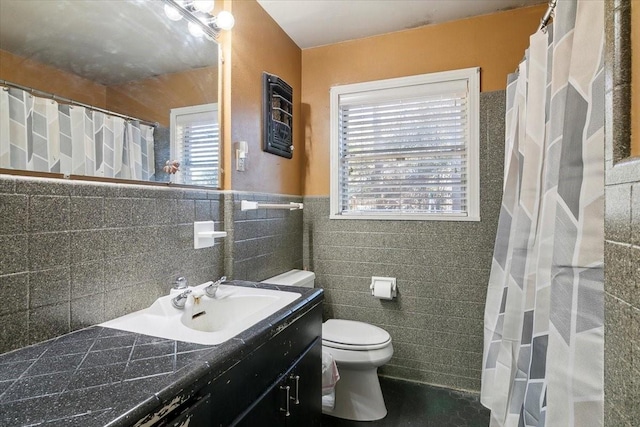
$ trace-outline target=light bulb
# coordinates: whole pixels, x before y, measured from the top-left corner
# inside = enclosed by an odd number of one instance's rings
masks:
[[[215,23],[220,29],[224,30],[228,30],[232,29],[235,23],[235,19],[231,13],[227,11],[221,11],[216,17]]]
[[[212,0],[195,0],[193,4],[193,5],[197,10],[202,12],[204,13],[208,13],[212,11],[214,7],[214,1]]]
[[[174,21],[178,21],[182,19],[182,14],[174,7],[168,4],[164,4],[164,11],[166,15],[169,19]]]
[[[202,37],[204,34],[204,32],[200,25],[190,22],[188,24],[188,29],[191,34],[195,37]]]

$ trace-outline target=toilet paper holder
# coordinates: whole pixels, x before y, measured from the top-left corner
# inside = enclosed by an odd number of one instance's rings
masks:
[[[382,299],[392,299],[397,296],[397,292],[396,277],[380,277],[372,276],[370,287],[371,293],[374,297]]]

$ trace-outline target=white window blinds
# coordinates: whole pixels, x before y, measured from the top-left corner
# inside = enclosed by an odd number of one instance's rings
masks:
[[[335,154],[334,180],[335,194],[332,190],[332,217],[340,216],[352,218],[360,216],[395,219],[447,219],[452,216],[476,219],[475,195],[471,194],[477,187],[477,152],[477,133],[472,128],[478,121],[472,116],[478,112],[471,107],[474,102],[468,78],[462,78],[416,83],[416,76],[408,79],[392,79],[398,84],[380,88],[370,87],[377,82],[366,83],[364,88],[350,86],[336,94],[332,93],[334,108]]]
[[[220,145],[220,135],[218,123],[218,113],[216,104],[209,104],[200,106],[172,109],[172,152],[171,157],[180,161],[180,170],[175,176],[175,182],[192,185],[198,185],[218,187],[219,183]]]

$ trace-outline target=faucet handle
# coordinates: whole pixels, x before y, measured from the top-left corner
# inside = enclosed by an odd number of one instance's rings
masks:
[[[186,289],[187,287],[187,279],[184,277],[178,277],[174,283],[173,288],[174,289]]]
[[[186,301],[188,297],[192,292],[192,290],[188,289],[175,297],[171,299],[171,302],[174,307],[178,309],[182,309],[185,307]]]
[[[226,276],[222,276],[222,277],[205,288],[205,292],[210,298],[214,298],[219,286],[222,282],[226,281]]]

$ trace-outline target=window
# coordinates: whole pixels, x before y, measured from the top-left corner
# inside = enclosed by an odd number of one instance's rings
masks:
[[[479,150],[478,133],[479,68],[467,69],[332,87],[331,96],[331,218],[337,219],[452,220],[479,221]]]
[[[180,170],[172,178],[172,182],[183,184],[219,187],[220,143],[220,135],[218,123],[218,108],[216,103],[171,109],[170,121],[171,133],[171,158],[180,161]]]

